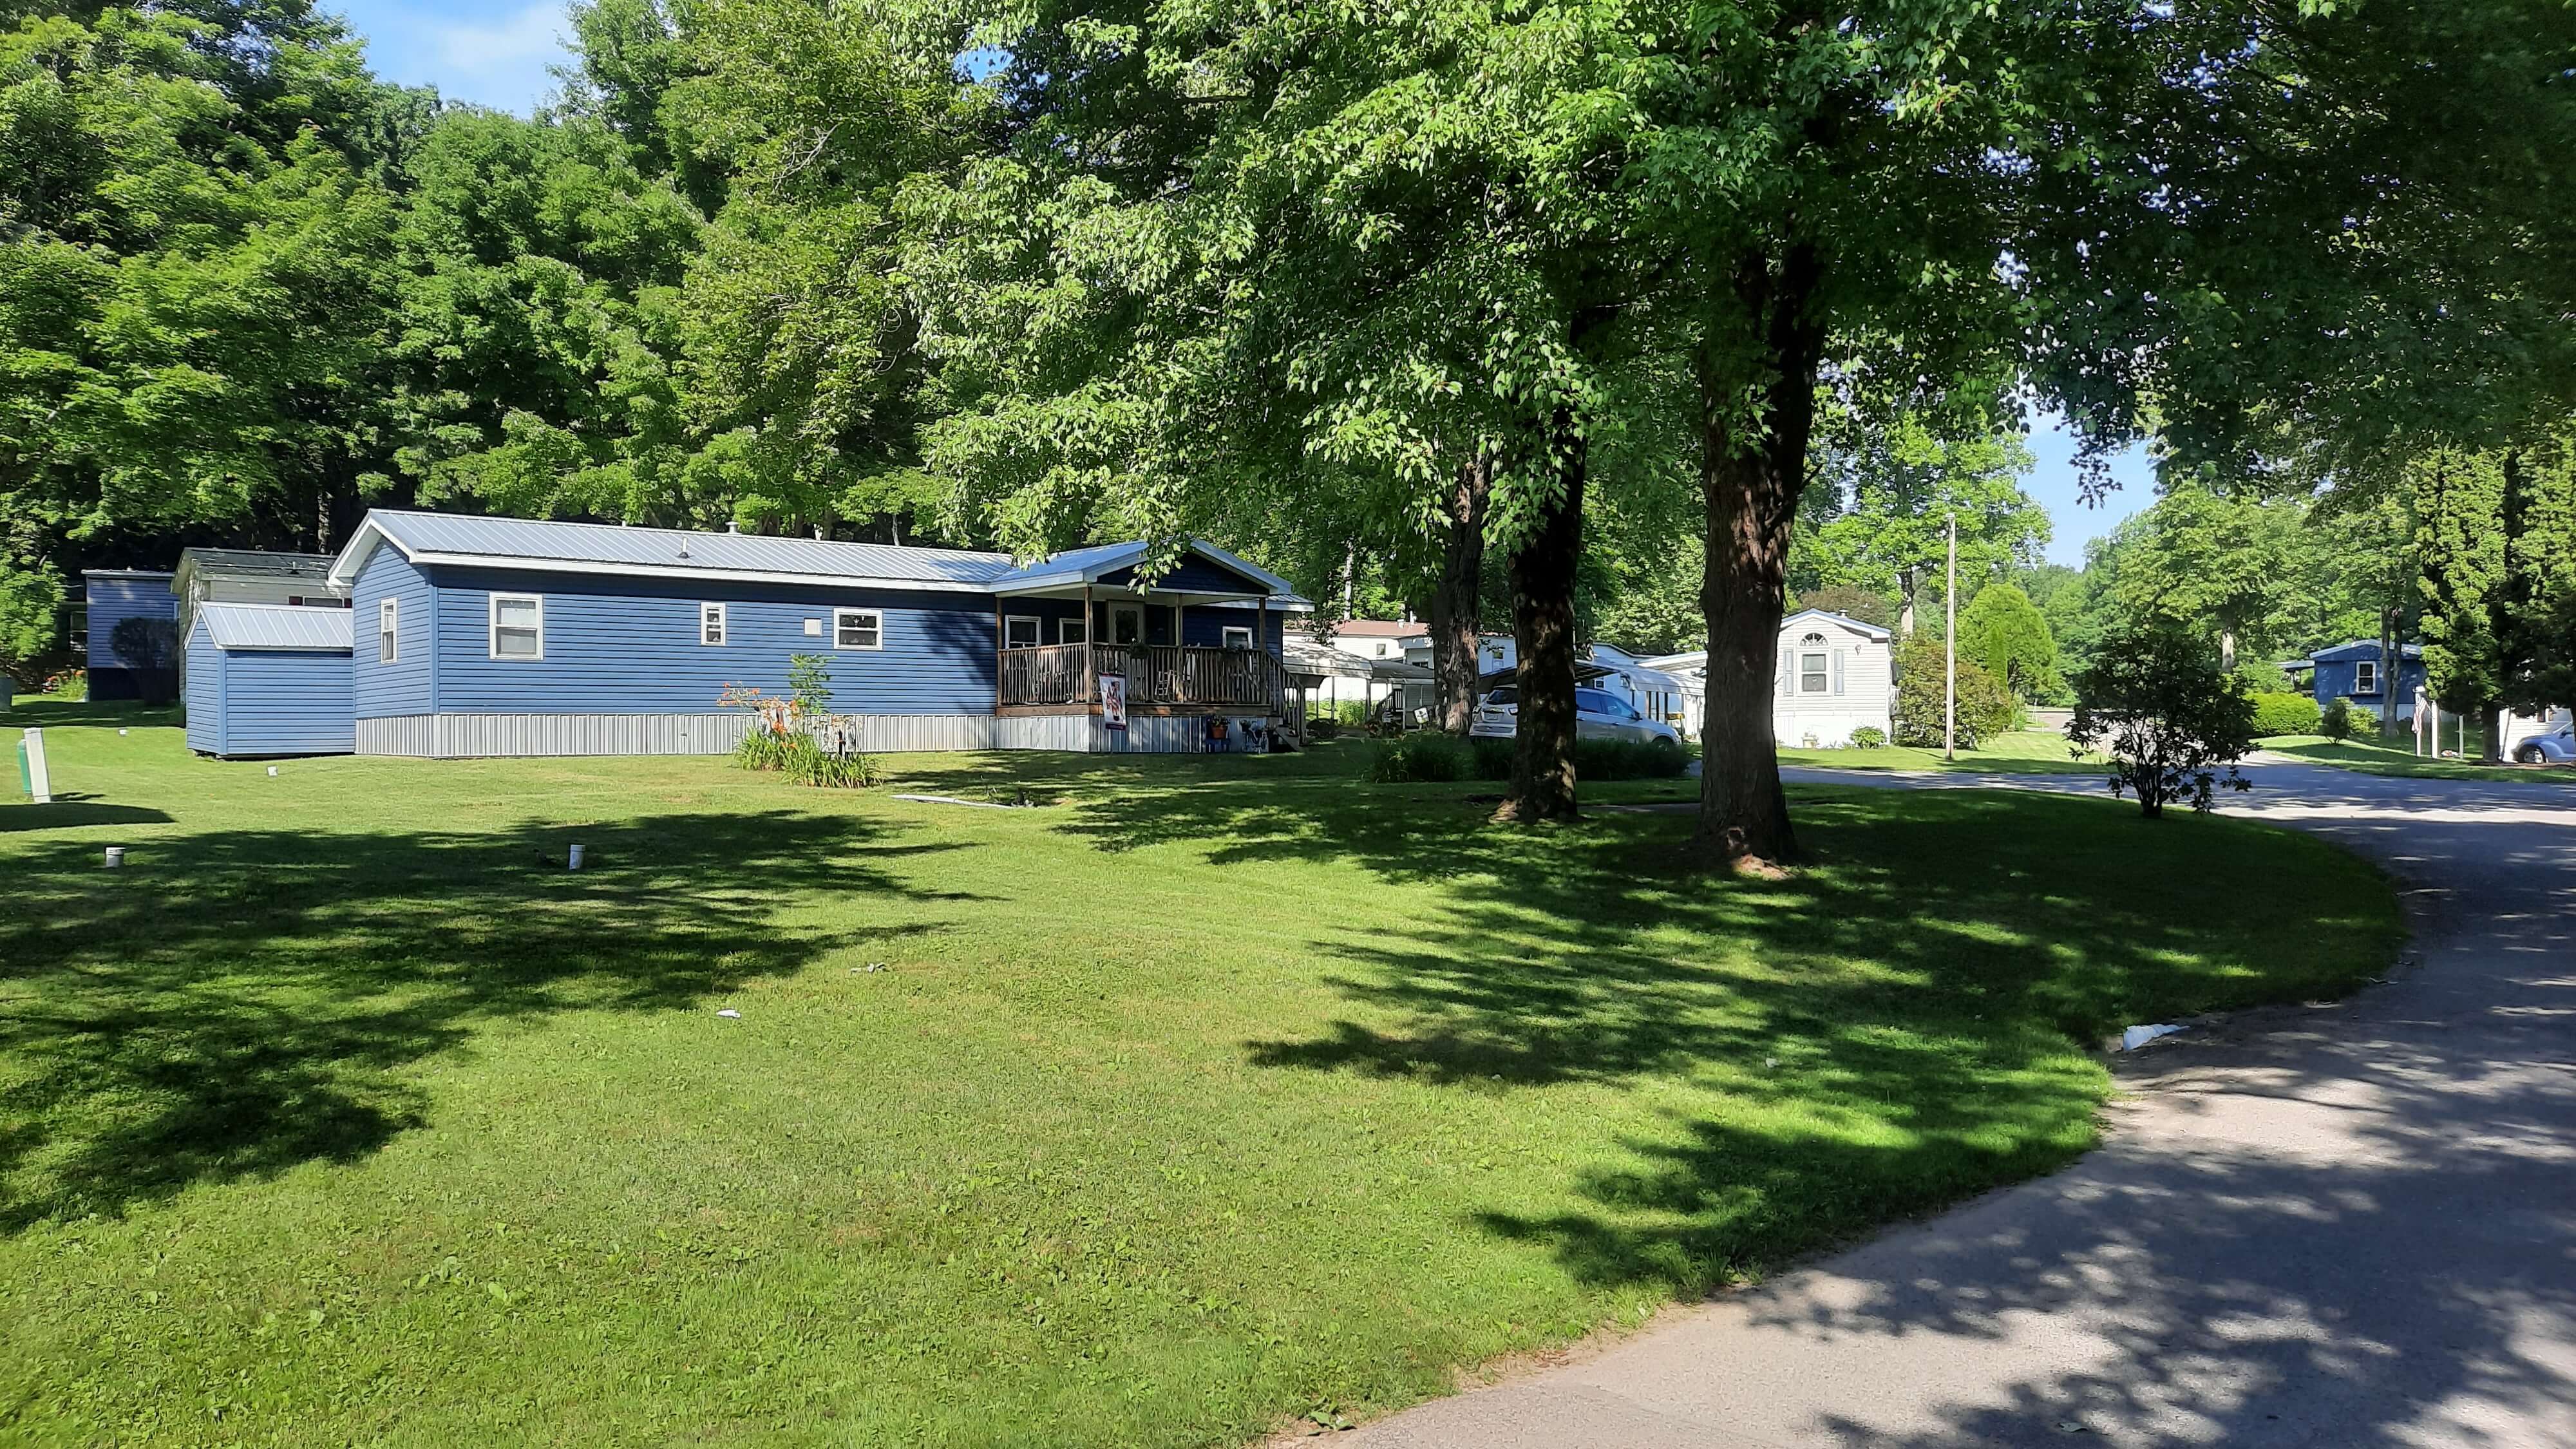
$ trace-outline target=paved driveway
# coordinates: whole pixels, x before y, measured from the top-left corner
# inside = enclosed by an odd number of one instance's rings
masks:
[[[2383,862],[2406,882],[2418,932],[2410,969],[2338,1006],[2253,1013],[2218,1032],[2179,1036],[2127,1060],[2108,1142],[2075,1166],[1680,1315],[1596,1356],[1395,1416],[1336,1441],[1367,1446],[1607,1446],[2216,1444],[2352,1446],[2576,1446],[2576,816],[2562,787],[2385,779],[2311,766],[2258,765],[2258,791],[2224,808],[2315,830]],[[2003,776],[1994,784],[2099,790],[2099,784]]]

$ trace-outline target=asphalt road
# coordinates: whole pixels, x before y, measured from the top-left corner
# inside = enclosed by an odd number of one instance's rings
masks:
[[[2316,831],[2380,861],[2406,883],[2417,935],[2408,968],[2342,1004],[2254,1013],[2128,1057],[2106,1144],[2061,1174],[2003,1191],[1743,1292],[1667,1317],[1642,1334],[1572,1361],[1334,1436],[1369,1449],[1845,1445],[2576,1446],[2576,815],[2565,787],[2387,779],[2311,766],[2260,764],[2256,792],[2223,808]],[[1984,784],[2099,790],[2099,783],[1998,776]],[[1979,781],[1878,777],[1873,783],[1941,787]],[[1792,777],[1853,783],[1857,776],[1800,770]]]

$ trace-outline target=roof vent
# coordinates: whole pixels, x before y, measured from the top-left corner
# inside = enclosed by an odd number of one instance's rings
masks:
[[[738,522],[728,520],[727,534],[738,534]]]
[[[676,557],[681,560],[688,560],[691,556],[689,550],[683,545],[679,550]]]
[[[825,541],[826,531],[822,526],[816,525],[813,529],[813,536],[816,541]]]

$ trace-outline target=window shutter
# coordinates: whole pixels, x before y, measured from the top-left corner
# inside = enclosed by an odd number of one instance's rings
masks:
[[[1845,650],[1837,649],[1831,653],[1832,676],[1831,680],[1832,692],[1839,697],[1845,693]]]

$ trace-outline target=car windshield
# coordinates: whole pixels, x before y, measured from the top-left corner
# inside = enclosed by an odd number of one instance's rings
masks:
[[[1626,714],[1626,706],[1614,697],[1603,692],[1590,690],[1578,690],[1576,696],[1579,710],[1617,716]]]
[[[1487,704],[1495,706],[1517,706],[1517,689],[1511,685],[1494,689],[1487,697]]]

